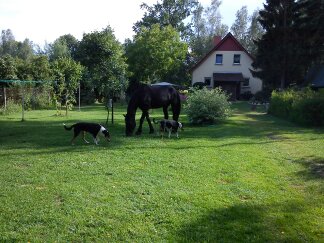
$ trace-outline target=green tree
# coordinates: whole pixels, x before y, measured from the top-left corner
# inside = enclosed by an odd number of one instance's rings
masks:
[[[178,33],[171,25],[161,28],[159,24],[154,24],[150,29],[146,28],[142,28],[140,32],[134,37],[134,41],[126,44],[126,52],[127,62],[129,66],[129,71],[132,73],[132,82],[144,82],[149,83],[164,80],[169,80],[170,74],[176,72],[184,62],[186,57],[187,49],[186,43],[182,42]]]
[[[254,56],[256,55],[257,51],[257,47],[255,43],[255,42],[260,40],[265,32],[258,20],[259,16],[259,9],[255,10],[249,18],[250,21],[250,25],[247,31],[248,41],[247,40],[247,45],[246,47],[249,52],[250,53]]]
[[[43,81],[47,81],[52,80],[52,72],[48,57],[45,55],[38,55],[40,56],[35,56],[31,61],[30,63],[31,67],[31,73],[33,77],[34,80]]]
[[[77,49],[79,44],[77,39],[73,36],[71,34],[67,34],[59,37],[53,43],[48,46],[47,51],[51,61],[62,57],[70,57],[75,58]]]
[[[60,112],[62,104],[65,103],[66,113],[66,117],[68,114],[68,110],[72,107],[75,100],[75,93],[79,85],[79,83],[82,77],[83,69],[82,65],[70,58],[64,57],[56,60],[52,63],[53,76],[55,81],[56,82],[54,86],[56,106],[58,111]]]
[[[248,19],[248,13],[247,6],[243,6],[241,9],[236,12],[236,18],[234,23],[231,28],[231,32],[236,39],[246,48],[247,48],[248,44]]]
[[[14,58],[7,54],[2,57],[0,57],[0,79],[10,80],[15,79],[17,79],[17,70],[16,63],[14,59]]]
[[[9,55],[14,56],[12,57],[16,56],[17,50],[17,43],[11,30],[9,29],[5,30],[3,30],[1,31],[0,48],[0,56]]]
[[[211,41],[214,36],[224,36],[227,34],[228,30],[228,26],[223,24],[222,23],[222,17],[220,11],[219,13],[219,8],[221,4],[221,0],[211,0],[211,4],[205,9],[205,13],[207,34],[209,35]]]
[[[214,45],[213,40],[214,36],[221,36],[221,37],[225,36],[228,30],[228,26],[223,24],[222,23],[222,17],[219,11],[219,8],[221,4],[221,0],[212,0],[210,5],[205,9],[203,7],[200,3],[193,13],[191,21],[192,23],[192,33],[189,44],[191,52],[192,62],[194,63],[201,59],[205,54],[212,49]]]
[[[31,60],[29,59],[33,58],[34,54],[33,46],[33,42],[28,39],[26,39],[22,42],[17,42],[17,51],[16,56],[21,59],[26,60]]]
[[[149,6],[145,3],[141,4],[141,9],[147,10],[146,11],[143,18],[139,21],[135,23],[133,28],[136,33],[140,32],[143,27],[147,28],[151,28],[153,25],[158,24],[162,27],[166,27],[166,26],[170,25],[174,28],[180,32],[182,38],[186,39],[189,37],[191,29],[190,30],[191,23],[185,23],[184,20],[189,17],[197,6],[198,1],[186,0],[162,0],[162,2],[158,1],[153,6]]]
[[[126,85],[126,69],[127,67],[124,56],[124,50],[121,44],[117,40],[112,30],[109,26],[101,31],[96,31],[88,34],[84,34],[83,38],[79,44],[77,54],[77,58],[86,69],[86,80],[84,80],[84,86],[91,87],[95,92],[98,99],[111,97],[119,95],[120,91],[124,89]]]

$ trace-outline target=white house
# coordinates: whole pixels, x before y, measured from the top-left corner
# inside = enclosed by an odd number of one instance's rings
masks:
[[[254,94],[262,89],[262,81],[259,79],[252,76],[250,69],[253,70],[252,66],[253,58],[241,44],[236,39],[230,32],[224,38],[218,37],[214,37],[214,46],[211,51],[206,54],[191,70],[192,74],[192,85],[197,82],[205,83],[207,87],[214,88],[219,86],[230,94],[232,99],[235,100],[239,98],[242,93],[249,91]]]

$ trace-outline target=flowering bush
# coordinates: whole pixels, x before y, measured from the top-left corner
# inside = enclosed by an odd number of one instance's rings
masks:
[[[191,89],[187,98],[187,103],[185,107],[189,120],[189,122],[195,124],[214,123],[221,120],[225,119],[231,115],[231,110],[230,103],[228,100],[229,96],[223,91],[219,88],[217,88],[210,90],[204,87],[203,89]]]

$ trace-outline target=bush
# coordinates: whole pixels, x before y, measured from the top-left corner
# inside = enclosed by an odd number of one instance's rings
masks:
[[[7,105],[5,110],[4,107],[4,106],[0,108],[0,114],[3,115],[8,115],[14,113],[20,112],[22,109],[21,102],[20,104],[15,102],[14,100],[10,99],[8,99],[7,101]]]
[[[258,103],[265,103],[269,102],[271,95],[271,90],[269,89],[264,88],[264,89],[255,93],[253,97],[254,101]]]
[[[275,91],[272,93],[269,110],[269,113],[279,117],[281,117],[300,124],[305,125],[324,126],[324,97],[318,92],[313,91],[308,89],[301,91],[291,90],[287,90],[283,92],[279,92]]]
[[[219,88],[212,89],[211,91],[206,88],[201,89],[192,89],[187,99],[187,104],[185,107],[190,123],[197,124],[209,124],[214,123],[218,121],[223,120],[230,116],[231,112],[230,103],[228,100],[229,96],[223,91]]]
[[[206,83],[202,82],[197,82],[193,84],[193,87],[196,88],[201,89],[207,86]]]

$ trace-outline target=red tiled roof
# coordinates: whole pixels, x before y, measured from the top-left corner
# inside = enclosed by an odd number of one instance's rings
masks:
[[[190,71],[192,72],[199,66],[215,51],[243,51],[252,59],[254,59],[252,55],[241,45],[233,35],[230,32],[216,45],[199,61],[192,67]]]

